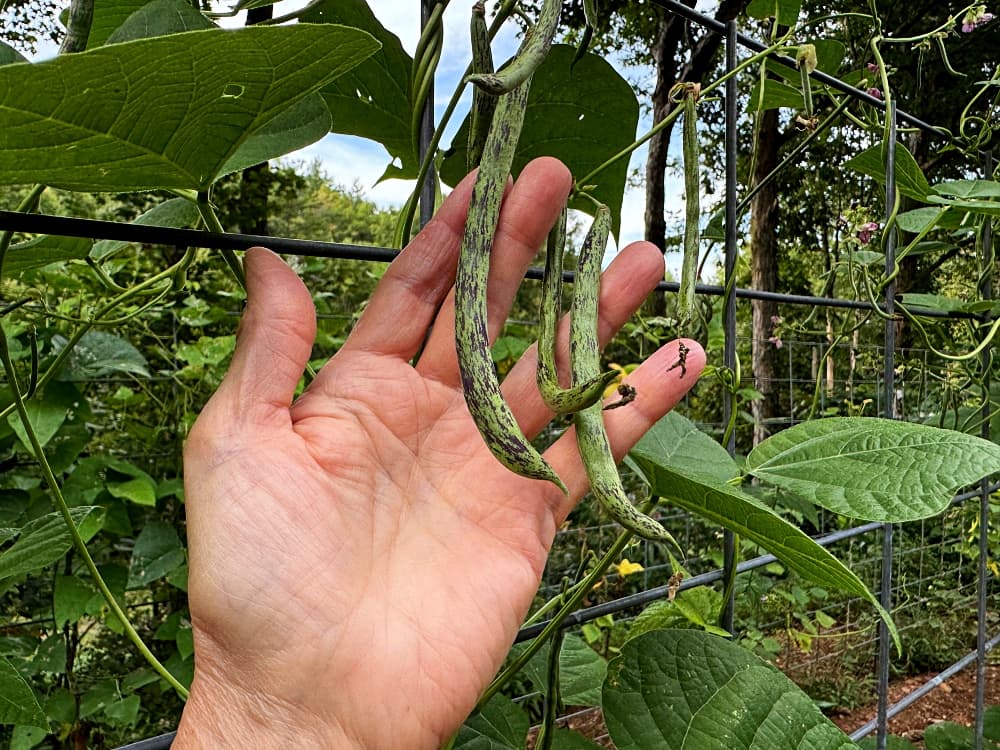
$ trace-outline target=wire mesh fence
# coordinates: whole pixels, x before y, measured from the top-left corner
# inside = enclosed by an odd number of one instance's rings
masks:
[[[687,575],[678,581],[676,561],[662,545],[634,544],[622,555],[642,567],[609,574],[563,626],[573,629],[609,617],[595,635],[583,633],[598,648],[612,649],[611,625],[632,619],[644,605],[703,587],[716,589],[719,597],[733,567],[738,571],[732,608],[733,630],[821,700],[837,701],[841,690],[860,690],[855,699],[874,697],[879,703],[878,720],[855,734],[877,732],[883,743],[889,714],[888,683],[892,670],[932,671],[947,676],[974,662],[978,671],[977,716],[982,717],[985,667],[1000,630],[995,562],[999,541],[987,523],[994,484],[959,496],[952,508],[938,518],[890,527],[872,523],[861,525],[775,495],[762,497],[792,517],[851,567],[868,586],[881,592],[883,605],[895,615],[904,644],[903,654],[890,655],[887,636],[867,602],[843,597],[796,579],[775,560],[691,515],[664,507],[657,514],[689,556],[680,561]],[[978,418],[968,404],[944,403],[941,385],[955,379],[950,365],[929,349],[899,348],[893,320],[873,319],[864,335],[843,340],[799,331],[775,341],[753,341],[737,333],[748,312],[736,300],[767,298],[785,305],[893,312],[895,300],[891,284],[877,304],[734,288],[724,304],[725,366],[733,367],[737,351],[747,353],[754,345],[780,347],[782,371],[765,383],[744,374],[744,386],[776,394],[783,411],[765,426],[777,430],[823,415],[870,415],[966,428]],[[385,262],[396,256],[392,249],[233,234],[221,235],[0,211],[0,229],[22,232],[240,250],[262,243],[284,253]],[[558,533],[538,595],[539,603],[553,598],[589,557],[609,549],[619,530],[591,515]],[[727,135],[726,234],[725,280],[722,286],[699,285],[700,294],[724,296],[734,277],[738,226],[735,172],[737,97],[731,87],[725,97]],[[675,1],[655,0],[655,4],[725,37],[729,70],[733,70],[739,47],[761,52],[763,45]],[[834,78],[818,75],[826,84],[884,111],[886,103]],[[707,432],[721,437],[732,410],[744,407],[727,400],[715,421],[699,425]],[[737,455],[750,450],[749,422],[739,418],[731,449]],[[893,133],[886,166],[887,203],[891,205],[895,179]],[[915,117],[890,110],[886,115],[941,137],[939,131]],[[542,626],[538,622],[521,631],[519,642],[536,636]],[[892,263],[893,241],[889,238],[885,262]],[[677,284],[663,283],[661,289],[674,293]],[[350,310],[331,314],[350,320]],[[989,419],[981,420],[988,437]]]

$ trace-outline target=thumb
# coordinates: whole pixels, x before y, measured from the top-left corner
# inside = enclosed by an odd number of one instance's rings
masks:
[[[221,385],[204,410],[232,428],[239,424],[272,425],[289,421],[288,409],[311,352],[316,332],[315,308],[308,290],[293,270],[278,256],[266,248],[255,247],[245,254],[248,302],[237,333],[236,346],[229,369]]]

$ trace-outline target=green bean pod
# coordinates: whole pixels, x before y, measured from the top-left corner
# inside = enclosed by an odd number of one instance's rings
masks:
[[[601,404],[597,403],[573,414],[577,442],[593,494],[617,523],[644,539],[673,542],[672,536],[655,520],[636,509],[625,494],[604,426]],[[603,254],[612,223],[609,208],[601,205],[581,250],[574,291],[571,315],[571,367],[574,380],[582,382],[598,375],[600,367],[600,351],[597,331],[600,276]]]
[[[683,257],[679,299],[679,329],[683,333],[695,314],[695,293],[699,255],[700,225],[700,185],[699,148],[697,132],[697,114],[696,109],[700,88],[699,84],[679,84],[682,88],[684,110],[682,136],[686,204],[685,223],[683,241]]]
[[[525,437],[503,397],[491,356],[487,322],[487,289],[491,250],[499,216],[501,203],[523,121],[530,79],[499,100],[493,124],[486,142],[482,164],[474,184],[460,254],[455,285],[456,300],[455,323],[456,347],[464,394],[471,415],[490,451],[504,466],[523,476],[551,481],[566,493],[566,487],[556,473]]]
[[[496,97],[485,92],[478,87],[473,87],[467,154],[467,172],[479,165],[496,106]],[[471,69],[473,74],[494,74],[494,63],[490,46],[489,33],[485,18],[485,5],[481,0],[473,5],[470,28],[472,55]]]
[[[510,92],[529,78],[543,61],[551,46],[561,13],[562,0],[544,0],[539,16],[534,26],[528,30],[515,56],[506,67],[495,73],[473,73],[465,79],[490,94],[501,95]]]
[[[562,388],[559,383],[555,358],[557,325],[561,312],[562,277],[567,218],[567,209],[565,205],[559,218],[549,233],[546,250],[546,258],[542,282],[542,294],[539,309],[539,331],[537,349],[536,381],[541,397],[548,408],[558,414],[570,414],[600,401],[606,387],[619,375],[614,371],[608,371],[579,385],[575,384],[569,388]]]

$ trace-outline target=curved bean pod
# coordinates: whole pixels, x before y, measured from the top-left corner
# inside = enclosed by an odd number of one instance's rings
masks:
[[[567,217],[567,209],[565,205],[559,218],[548,235],[545,264],[542,282],[542,295],[539,307],[539,330],[537,348],[536,382],[541,396],[548,408],[558,414],[569,414],[590,406],[600,400],[606,388],[619,374],[610,370],[571,388],[561,388],[558,379],[555,357],[557,324],[561,313],[561,299],[563,264]]]
[[[455,317],[456,348],[465,398],[474,421],[491,453],[506,467],[523,476],[551,481],[566,493],[566,487],[552,468],[527,440],[503,398],[491,356],[487,322],[487,288],[491,252],[502,200],[523,120],[530,80],[500,99],[485,147],[482,165],[475,180],[460,253],[455,285],[456,306]]]
[[[573,417],[578,445],[591,487],[591,491],[616,522],[643,539],[674,542],[673,537],[655,520],[636,509],[625,494],[604,426],[602,408],[599,403],[575,413]],[[597,375],[599,371],[600,353],[597,331],[598,311],[598,295],[602,258],[611,226],[611,215],[607,206],[601,206],[581,250],[574,291],[571,318],[571,368],[574,381],[584,381]]]
[[[561,13],[562,0],[545,0],[535,25],[528,30],[515,56],[505,68],[495,73],[472,74],[465,79],[490,94],[499,95],[510,92],[529,78],[543,61],[551,46]]]

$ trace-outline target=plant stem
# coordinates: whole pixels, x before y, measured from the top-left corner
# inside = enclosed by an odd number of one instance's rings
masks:
[[[0,361],[6,374],[16,409],[19,415],[24,429],[53,497],[54,504],[67,525],[74,545],[110,609],[124,628],[126,635],[156,672],[185,700],[189,692],[160,662],[142,640],[101,575],[75,523],[52,470],[30,421],[6,342],[6,336],[0,333]]]
[[[144,291],[171,277],[177,266],[176,264],[150,277],[114,298],[96,312],[91,320],[86,322],[77,329],[49,367],[39,378],[37,387],[42,388],[51,380],[63,365],[75,346],[85,334],[101,321],[104,316],[116,307]],[[15,410],[16,404],[12,403],[0,411],[0,419],[4,418]],[[194,253],[192,249],[187,253]],[[180,263],[184,262],[183,258]]]
[[[471,63],[466,69],[455,89],[428,145],[427,150],[418,170],[415,188],[406,201],[400,213],[394,237],[394,245],[401,250],[409,240],[419,198],[420,190],[433,163],[437,149],[445,129],[458,105],[466,84],[465,79],[472,71]],[[489,28],[489,38],[492,40],[498,32],[500,27],[512,14],[516,6],[516,0],[504,0]]]
[[[199,192],[196,204],[208,231],[219,234],[225,234],[225,231],[211,205],[207,192]],[[223,249],[221,254],[241,287],[246,291],[246,277],[242,263],[232,250]]]
[[[664,118],[638,139],[596,167],[576,182],[579,187],[589,185],[596,176],[619,160],[626,157],[676,120],[683,111],[683,107],[675,107]],[[705,96],[721,86],[730,78],[736,75],[759,60],[767,57],[784,46],[785,38],[778,40],[766,49],[748,58],[739,64],[733,69],[702,89],[701,96]]]
[[[633,537],[633,533],[625,529],[618,537],[606,553],[596,562],[594,567],[580,583],[570,591],[567,599],[541,632],[490,684],[477,704],[477,710],[481,710],[498,691],[516,675],[561,625],[568,615],[577,608],[587,594],[613,563]],[[659,498],[654,496],[641,507],[641,512],[647,514],[655,505]]]

